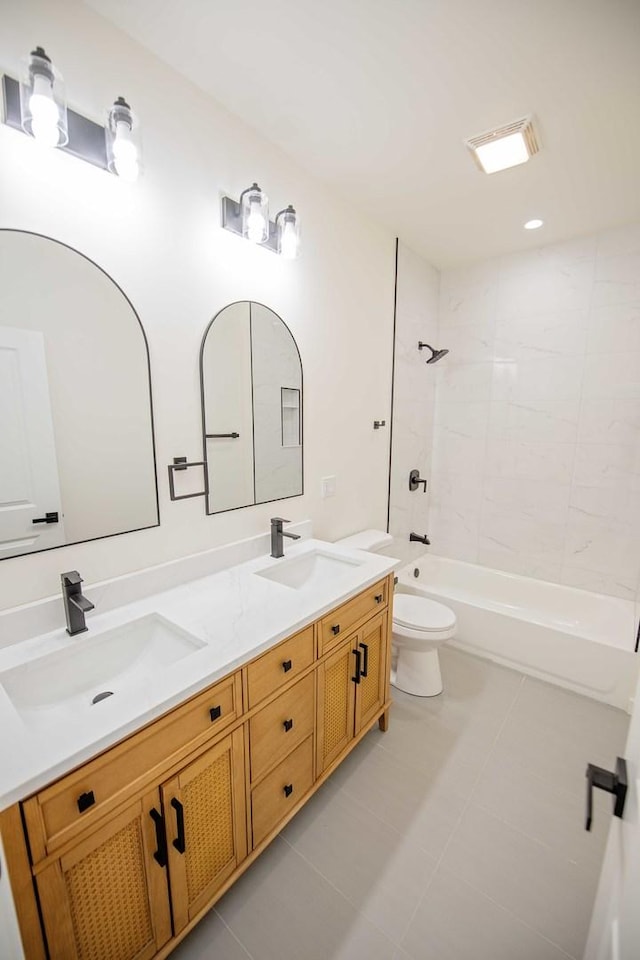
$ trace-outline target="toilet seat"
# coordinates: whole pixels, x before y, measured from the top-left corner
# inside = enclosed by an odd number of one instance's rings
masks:
[[[415,635],[413,631],[429,633],[442,633],[453,629],[456,624],[456,617],[452,610],[439,602],[420,596],[408,594],[396,594],[394,598],[393,615],[393,623],[399,627],[404,628],[410,631],[409,636]]]

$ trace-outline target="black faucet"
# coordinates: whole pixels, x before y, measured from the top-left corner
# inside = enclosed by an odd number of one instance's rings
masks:
[[[271,519],[271,556],[274,558],[280,558],[284,556],[283,540],[284,536],[294,540],[300,539],[300,536],[292,533],[283,531],[283,524],[291,521],[276,517]]]
[[[85,620],[85,612],[94,609],[94,605],[82,593],[82,579],[77,571],[70,571],[61,574],[62,589],[67,627],[67,632],[72,636],[87,631]]]
[[[409,536],[409,542],[420,542],[426,545],[430,545],[430,541],[427,535],[421,535],[411,532]]]

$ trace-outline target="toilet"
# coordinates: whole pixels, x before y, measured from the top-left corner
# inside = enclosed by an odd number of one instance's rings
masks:
[[[414,696],[431,697],[440,694],[443,688],[438,651],[440,646],[456,634],[456,614],[443,604],[422,596],[401,592],[394,594],[392,633],[392,646],[395,665],[391,672],[391,682],[394,687]],[[381,531],[367,530],[338,541],[342,546],[374,552],[381,552],[392,543],[393,537]]]

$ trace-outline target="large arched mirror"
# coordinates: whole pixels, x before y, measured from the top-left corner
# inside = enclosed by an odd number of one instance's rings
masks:
[[[256,302],[242,301],[228,305],[215,316],[204,335],[201,351],[201,378],[204,458],[207,475],[207,514],[302,495],[303,489],[302,403],[302,367],[296,343],[286,324],[272,310]]]
[[[148,350],[140,320],[127,297],[108,275],[78,251],[44,236],[15,230],[0,229],[0,559],[159,525]]]

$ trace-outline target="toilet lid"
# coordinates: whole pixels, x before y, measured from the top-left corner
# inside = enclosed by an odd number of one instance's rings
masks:
[[[393,608],[393,619],[398,625],[419,630],[430,631],[440,631],[449,629],[455,626],[456,620],[455,613],[443,604],[421,596],[406,594],[395,594]]]

